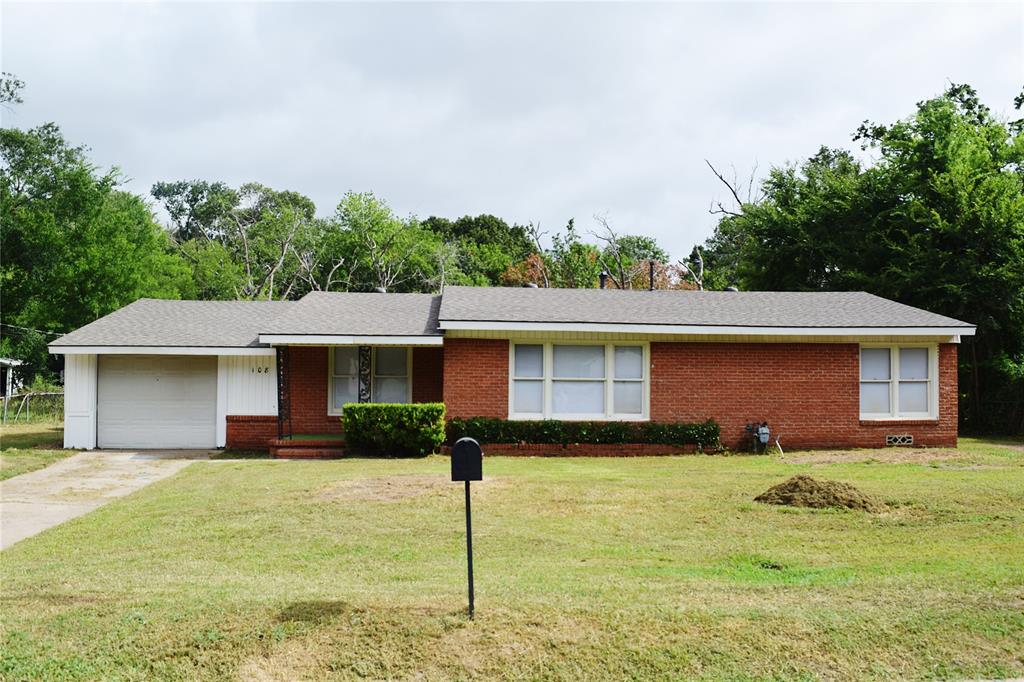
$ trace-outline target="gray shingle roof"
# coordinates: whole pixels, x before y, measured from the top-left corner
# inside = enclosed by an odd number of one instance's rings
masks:
[[[294,304],[281,315],[261,327],[260,332],[267,334],[314,335],[412,336],[439,335],[437,317],[441,297],[429,294],[406,293],[402,294],[311,292]]]
[[[571,323],[813,328],[856,327],[974,327],[970,324],[862,292],[721,292],[511,288],[449,287],[445,289],[439,316],[441,328],[449,321]]]
[[[296,302],[268,301],[185,301],[142,299],[55,340],[50,346],[259,347],[259,334],[391,336],[440,336],[447,322],[478,322],[673,325],[723,327],[852,328],[961,328],[968,334],[974,325],[861,292],[706,292],[448,287],[443,295],[313,292]]]
[[[193,301],[140,299],[131,304],[59,338],[49,345],[56,347],[67,346],[160,346],[183,347],[243,347],[258,346],[259,329],[294,303],[278,301]]]

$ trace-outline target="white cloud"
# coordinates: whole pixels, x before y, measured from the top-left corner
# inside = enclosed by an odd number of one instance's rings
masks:
[[[345,191],[372,189],[403,213],[452,216],[484,212],[558,228],[571,216],[586,230],[594,213],[606,212],[621,230],[651,233],[678,256],[709,234],[715,221],[706,213],[710,199],[723,194],[702,159],[746,171],[805,158],[823,144],[851,147],[850,135],[863,118],[886,122],[911,113],[915,102],[940,92],[948,81],[973,83],[987,103],[1007,115],[1024,73],[1024,9],[1015,4],[974,5],[900,4],[413,4],[3,4],[2,67],[27,80],[26,105],[4,115],[4,124],[26,127],[50,120],[60,123],[71,141],[91,145],[97,163],[120,166],[143,194],[154,181],[187,178],[219,179],[235,184],[252,180],[309,194],[326,215]]]

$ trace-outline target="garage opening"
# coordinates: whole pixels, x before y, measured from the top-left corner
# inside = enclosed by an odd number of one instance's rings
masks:
[[[156,356],[102,355],[98,358],[97,381],[97,446],[103,448],[214,448],[216,440],[217,356]]]

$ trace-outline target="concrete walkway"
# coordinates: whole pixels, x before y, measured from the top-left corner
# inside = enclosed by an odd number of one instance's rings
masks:
[[[93,451],[80,453],[41,469],[0,482],[0,549],[4,549],[19,541],[89,512],[113,500],[131,493],[177,472],[194,461],[209,459],[209,451]]]

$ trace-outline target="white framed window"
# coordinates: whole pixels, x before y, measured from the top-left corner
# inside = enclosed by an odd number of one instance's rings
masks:
[[[860,351],[860,417],[865,420],[904,419],[935,419],[938,414],[937,348],[933,345],[862,345]]]
[[[342,406],[347,403],[354,403],[359,401],[358,390],[359,383],[358,370],[358,347],[335,347],[329,348],[329,360],[328,413],[334,415],[340,415],[342,411]]]
[[[411,348],[407,347],[373,347],[371,402],[386,403],[411,403]]]
[[[510,346],[509,416],[513,419],[609,420],[643,420],[647,418],[649,397],[648,360],[649,349],[647,344],[635,342],[607,343],[565,342],[512,342]]]
[[[382,346],[372,348],[370,402],[411,403],[412,347],[398,347]],[[359,402],[359,373],[358,346],[340,346],[329,348],[328,415],[341,415],[343,404]]]

